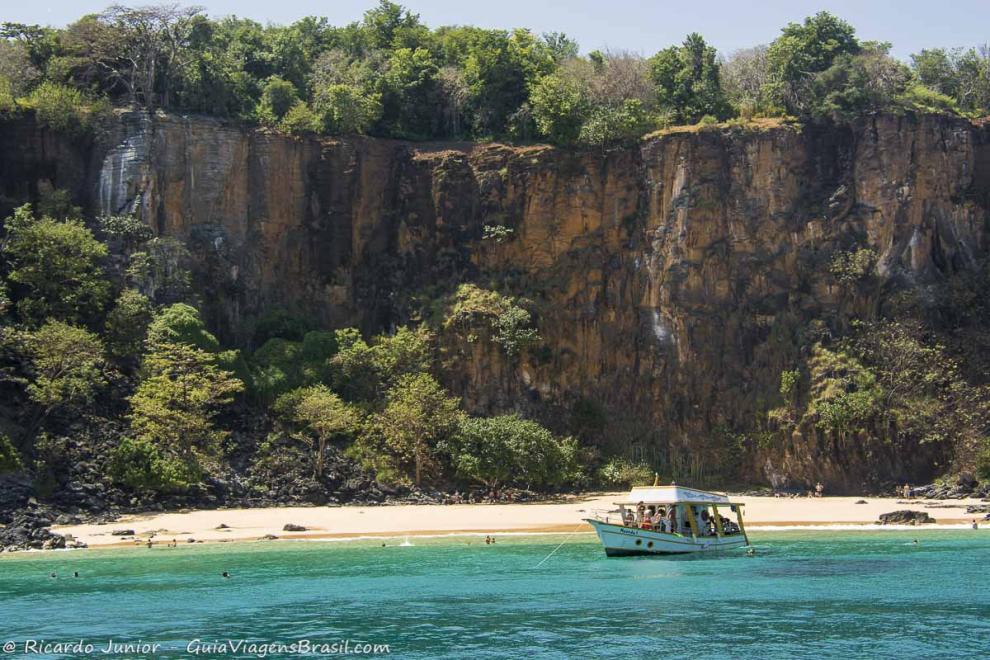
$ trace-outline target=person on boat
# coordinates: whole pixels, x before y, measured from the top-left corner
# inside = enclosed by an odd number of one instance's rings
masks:
[[[651,520],[652,526],[655,531],[663,531],[664,517],[663,509],[658,507],[654,515]]]
[[[654,523],[656,531],[663,532],[665,531],[666,519],[666,511],[665,507],[658,506],[654,519]]]
[[[678,529],[677,522],[676,507],[672,506],[669,510],[668,516],[669,530],[672,533],[676,533]]]
[[[637,505],[636,513],[637,513],[636,519],[640,522],[644,519],[645,513],[646,508],[644,502],[640,501]]]
[[[628,527],[635,527],[635,520],[633,512],[630,510],[626,510],[623,515],[623,524]]]
[[[711,521],[707,509],[703,509],[700,514],[700,518],[702,525],[702,535],[709,536],[711,535]]]

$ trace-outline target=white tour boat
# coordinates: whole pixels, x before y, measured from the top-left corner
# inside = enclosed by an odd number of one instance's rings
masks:
[[[730,549],[749,545],[743,521],[743,504],[730,501],[726,494],[673,485],[634,487],[624,501],[615,502],[619,509],[586,520],[595,530],[609,557],[619,556],[686,553]],[[733,521],[726,514],[732,514]]]

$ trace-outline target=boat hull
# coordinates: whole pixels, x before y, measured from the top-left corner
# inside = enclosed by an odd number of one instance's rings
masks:
[[[607,556],[612,557],[646,555],[667,555],[717,551],[741,547],[748,545],[743,534],[719,537],[700,537],[696,538],[623,526],[587,518],[588,523],[592,525],[604,547]]]

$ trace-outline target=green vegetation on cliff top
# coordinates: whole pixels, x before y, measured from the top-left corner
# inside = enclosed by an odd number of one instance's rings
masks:
[[[415,13],[386,0],[381,0],[360,22],[334,27],[323,18],[307,17],[284,27],[233,17],[209,18],[198,8],[167,4],[141,7],[113,6],[100,13],[87,15],[61,29],[5,22],[0,29],[0,117],[32,109],[40,122],[58,130],[81,133],[91,129],[110,105],[199,113],[259,123],[292,133],[364,134],[411,139],[505,139],[605,146],[676,125],[784,116],[844,121],[878,111],[984,115],[990,107],[990,53],[985,49],[926,49],[912,56],[910,66],[889,56],[890,44],[859,40],[851,25],[825,11],[786,26],[772,43],[721,56],[697,32],[647,58],[622,51],[579,53],[578,44],[559,32],[538,36],[525,29],[506,30],[461,26],[426,27]]]

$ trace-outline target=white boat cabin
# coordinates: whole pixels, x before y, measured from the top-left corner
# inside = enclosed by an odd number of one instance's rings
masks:
[[[728,536],[741,533],[743,529],[741,520],[742,504],[732,503],[726,494],[709,492],[676,485],[633,487],[626,499],[613,503],[618,506],[620,523],[626,526],[694,537],[717,536]]]

